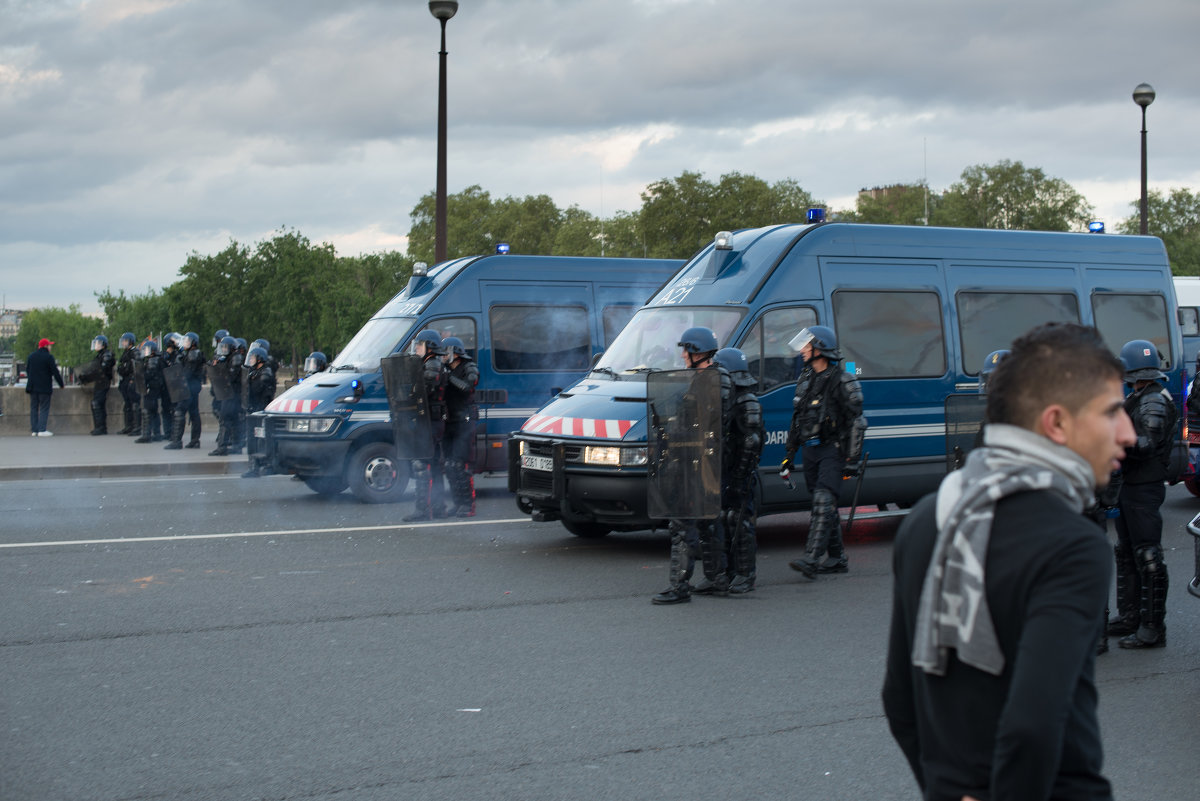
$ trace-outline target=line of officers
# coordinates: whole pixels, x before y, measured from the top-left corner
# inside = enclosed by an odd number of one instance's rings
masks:
[[[92,411],[94,426],[91,435],[108,434],[106,402],[114,371],[119,379],[117,388],[123,401],[123,428],[115,433],[136,437],[134,443],[166,442],[165,449],[199,448],[201,432],[200,398],[203,384],[209,383],[213,413],[218,422],[216,447],[209,455],[239,454],[246,445],[246,415],[265,409],[275,395],[278,361],[270,355],[268,341],[260,338],[251,343],[220,328],[212,338],[213,358],[206,358],[196,332],[170,333],[164,337],[162,346],[152,337],[139,342],[132,332],[123,333],[119,340],[117,356],[110,349],[107,337],[99,334],[92,342],[93,358],[81,373],[81,382],[93,384]],[[306,362],[306,372],[312,363],[315,372],[325,368],[323,354],[313,353]],[[186,444],[182,441],[190,423],[190,438]]]
[[[750,372],[745,353],[735,348],[719,349],[715,332],[704,326],[686,329],[677,342],[688,370],[715,370],[720,385],[720,512],[714,517],[669,517],[671,547],[668,588],[652,597],[654,604],[675,604],[690,601],[692,594],[724,596],[752,592],[756,582],[756,507],[758,467],[765,435],[762,408],[755,391],[757,380]],[[805,554],[788,565],[810,579],[826,573],[846,573],[848,566],[836,500],[843,477],[862,474],[861,456],[866,427],[861,386],[855,377],[837,366],[842,359],[833,330],[825,326],[808,326],[788,343],[802,363],[793,400],[793,413],[780,474],[787,482],[797,454],[813,504]],[[694,586],[690,583],[696,559],[701,559],[704,577]],[[668,445],[655,448],[665,462],[674,461]],[[671,436],[667,427],[654,423],[658,440]],[[669,476],[663,483],[664,494],[679,488]],[[651,464],[652,478],[660,468],[671,466]]]

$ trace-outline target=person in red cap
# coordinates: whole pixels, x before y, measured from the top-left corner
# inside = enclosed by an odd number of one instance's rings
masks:
[[[53,388],[52,378],[60,388],[64,387],[63,378],[50,349],[54,342],[43,337],[38,344],[38,349],[29,355],[26,361],[27,380],[26,391],[30,396],[30,420],[32,436],[53,436],[47,429],[47,425]]]

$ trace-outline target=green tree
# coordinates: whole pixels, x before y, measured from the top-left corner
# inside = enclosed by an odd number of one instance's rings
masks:
[[[58,363],[64,370],[64,379],[66,369],[81,367],[91,360],[91,341],[101,332],[102,322],[99,318],[81,314],[78,304],[73,304],[67,308],[51,307],[32,310],[24,314],[16,337],[15,352],[20,360],[35,350],[40,339],[45,338],[55,342],[52,350]]]
[[[1174,188],[1166,195],[1157,190],[1149,192],[1147,198],[1147,233],[1161,238],[1167,251],[1173,273],[1180,275],[1200,275],[1200,192],[1193,193],[1185,188]],[[1130,204],[1135,213],[1118,224],[1118,232],[1125,234],[1140,234],[1140,200]]]
[[[931,222],[938,225],[987,228],[1057,231],[1083,230],[1092,216],[1092,208],[1081,195],[1063,180],[1046,176],[1040,168],[1026,168],[1022,163],[1004,160],[992,165],[975,165],[964,169],[960,181],[952,185],[939,204]]]
[[[857,198],[855,211],[840,213],[839,219],[858,222],[882,224],[920,225],[927,223],[927,217],[933,217],[940,199],[937,195],[929,192],[926,184],[922,182],[915,184],[901,184],[861,191]],[[929,214],[925,213],[928,204]]]
[[[125,332],[132,332],[138,342],[150,335],[156,336],[170,329],[171,321],[170,309],[166,296],[150,289],[144,294],[127,297],[122,289],[115,296],[109,288],[102,292],[94,293],[101,306],[106,323],[104,332],[109,339],[111,348],[116,352],[120,337]]]
[[[259,305],[267,288],[255,285],[253,260],[249,248],[231,240],[228,246],[217,254],[204,256],[193,251],[179,271],[182,278],[163,290],[169,312],[168,328],[184,332],[192,330],[199,334],[202,344],[208,344],[212,333],[219,328],[230,330],[236,337],[253,328],[260,314]]]

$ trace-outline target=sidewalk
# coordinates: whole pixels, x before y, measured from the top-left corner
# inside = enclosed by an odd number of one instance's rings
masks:
[[[215,447],[216,425],[201,434],[201,448],[168,451],[163,448],[166,442],[136,444],[133,437],[111,434],[100,436],[65,434],[51,437],[11,436],[0,437],[0,481],[75,478],[100,478],[154,476],[187,476],[240,474],[247,469],[248,462],[245,454],[220,457],[206,455]]]

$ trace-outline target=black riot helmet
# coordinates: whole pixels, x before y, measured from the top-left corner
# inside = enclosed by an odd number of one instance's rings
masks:
[[[837,338],[835,333],[830,327],[819,325],[805,327],[789,342],[789,346],[795,351],[800,352],[807,344],[812,343],[814,354],[823,357],[831,362],[840,361],[842,357],[838,348]]]
[[[153,339],[148,339],[141,345],[141,354],[143,358],[147,358],[158,355],[159,351],[158,343]]]
[[[246,365],[252,368],[261,366],[266,364],[268,356],[267,350],[257,345],[251,347],[246,355]]]
[[[716,335],[709,327],[693,327],[684,331],[677,344],[690,354],[712,354],[718,350],[718,345]]]
[[[107,337],[101,334],[92,339],[91,348],[94,351],[99,351],[107,348],[109,343]]]
[[[319,351],[314,351],[305,359],[304,366],[305,375],[309,375],[324,371],[328,365],[328,361],[324,353]]]
[[[124,332],[119,339],[119,346],[123,349],[136,346],[136,336],[131,332]]]
[[[252,345],[261,347],[265,351],[269,353],[270,349],[270,345],[269,341],[264,338],[259,338],[253,341]]]
[[[419,343],[425,343],[428,353],[436,355],[440,355],[443,351],[443,342],[441,336],[436,330],[430,329],[426,329],[419,332],[414,339],[414,346]]]
[[[979,375],[979,394],[986,394],[986,386],[991,375],[997,368],[1001,360],[1011,352],[1007,349],[1001,349],[991,352],[985,359]]]
[[[234,337],[237,346],[237,350],[244,354],[247,349],[247,342],[244,338],[238,337]]]
[[[164,347],[170,347],[178,350],[182,343],[182,335],[177,332],[170,332],[164,339]]]
[[[1161,357],[1156,347],[1152,342],[1145,340],[1133,340],[1126,343],[1121,349],[1120,358],[1125,367],[1125,374],[1124,379],[1126,383],[1132,384],[1140,380],[1161,380],[1167,378],[1160,370]]]
[[[189,331],[182,337],[181,348],[188,350],[193,350],[199,348],[199,338],[196,332]]]
[[[225,335],[215,346],[215,351],[218,356],[227,356],[231,355],[236,351],[237,345],[236,340],[231,336]]]
[[[224,338],[230,335],[228,330],[222,328],[217,330],[213,335],[212,346],[215,350],[223,339]]]
[[[460,338],[451,336],[447,337],[442,340],[442,346],[447,354],[451,354],[456,358],[471,359],[465,348],[464,344]]]

